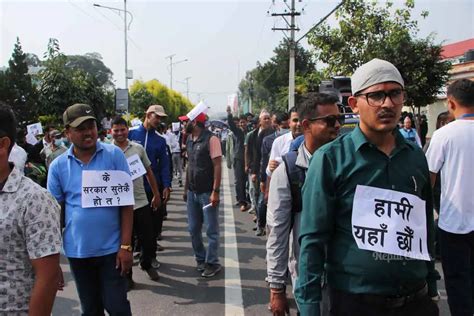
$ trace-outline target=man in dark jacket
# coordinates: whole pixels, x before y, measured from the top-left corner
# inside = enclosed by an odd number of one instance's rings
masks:
[[[221,175],[222,148],[218,138],[205,128],[206,117],[204,113],[200,113],[192,122],[192,131],[190,136],[187,141],[187,145],[188,161],[189,165],[186,172],[186,179],[183,198],[187,203],[188,221],[189,230],[191,237],[193,250],[197,264],[197,270],[203,273],[200,275],[207,278],[216,275],[221,269],[218,256],[219,240],[219,229],[218,212]],[[203,243],[202,236],[202,226],[204,222],[206,225],[206,232],[208,239],[208,248],[206,249]]]
[[[245,189],[246,181],[244,154],[244,146],[247,123],[245,116],[241,116],[239,119],[239,125],[238,127],[234,121],[234,117],[232,116],[230,107],[227,108],[228,118],[228,123],[229,127],[233,134],[234,138],[234,154],[233,152],[234,159],[233,164],[234,170],[234,174],[236,185],[236,190],[237,200],[240,206],[240,210],[243,212],[247,211],[250,207],[246,197]]]

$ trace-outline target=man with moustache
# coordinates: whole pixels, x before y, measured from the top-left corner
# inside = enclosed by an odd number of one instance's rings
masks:
[[[432,199],[429,170],[422,151],[416,144],[406,141],[396,128],[405,99],[404,82],[400,73],[394,65],[384,60],[374,59],[356,69],[351,79],[353,95],[348,100],[353,112],[360,115],[359,127],[315,151],[309,166],[303,191],[303,202],[299,240],[301,247],[298,263],[299,273],[295,291],[295,296],[301,315],[320,315],[321,285],[323,273],[327,276],[331,315],[369,316],[392,315],[439,315],[438,307],[430,297],[437,296],[434,262],[426,259],[434,258],[434,233]],[[392,210],[391,217],[374,211],[374,200],[383,196],[388,203],[394,203],[396,196],[399,200],[402,195],[414,205],[409,217],[419,219],[415,234],[419,234],[415,246],[401,252],[400,241],[393,237],[405,226],[416,225]],[[376,251],[374,246],[380,246],[380,240],[366,239],[363,244],[359,229],[363,229],[363,236],[378,227],[380,222],[389,224],[380,226],[380,232],[385,235],[385,246]],[[366,215],[375,223],[374,228],[357,226]],[[395,260],[387,260],[387,254],[399,254]]]
[[[339,114],[338,101],[337,97],[327,94],[312,93],[305,96],[304,100],[298,107],[298,114],[290,116],[301,119],[298,124],[303,129],[304,141],[297,150],[286,153],[281,159],[282,163],[276,168],[271,177],[268,203],[267,220],[268,238],[266,247],[267,251],[267,279],[270,289],[270,304],[273,315],[284,315],[289,309],[286,293],[287,272],[290,272],[294,285],[297,277],[297,259],[299,255],[299,249],[298,238],[301,213],[301,189],[310,160],[314,152],[323,145],[335,139],[344,120],[344,116]],[[281,139],[284,135],[277,139]]]
[[[68,151],[54,160],[50,166],[47,184],[47,188],[61,205],[64,213],[65,225],[63,236],[63,242],[64,252],[69,261],[71,271],[75,280],[83,315],[103,315],[105,310],[112,315],[131,315],[130,303],[127,299],[127,282],[125,276],[131,269],[133,261],[131,244],[133,220],[133,205],[83,208],[81,199],[83,171],[88,170],[115,170],[130,173],[128,163],[120,148],[114,145],[97,142],[98,136],[96,118],[91,107],[85,104],[74,104],[66,109],[63,115],[63,120],[67,137],[72,144]]]

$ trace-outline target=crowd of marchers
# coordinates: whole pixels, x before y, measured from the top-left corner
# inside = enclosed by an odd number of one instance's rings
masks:
[[[64,286],[59,260],[61,251],[68,260],[84,315],[131,315],[127,294],[134,286],[132,267],[134,257],[151,280],[159,282],[159,251],[167,251],[160,244],[173,182],[184,188],[188,225],[197,273],[207,279],[221,272],[219,257],[219,208],[223,155],[228,168],[233,169],[236,204],[255,224],[255,234],[266,239],[267,282],[269,290],[269,309],[275,316],[290,313],[288,298],[294,296],[298,315],[439,315],[437,282],[441,274],[435,269],[435,259],[441,260],[449,307],[452,315],[472,315],[474,311],[474,234],[474,200],[469,196],[474,177],[470,161],[474,154],[474,82],[462,79],[451,82],[447,89],[447,111],[440,114],[432,137],[427,140],[426,117],[415,117],[401,111],[406,100],[405,83],[398,69],[388,61],[375,59],[357,68],[351,79],[352,94],[344,107],[335,95],[323,93],[306,93],[288,113],[262,110],[256,118],[250,113],[235,117],[229,107],[226,125],[211,127],[205,112],[180,117],[180,126],[163,124],[166,106],[150,105],[142,121],[131,128],[125,118],[107,116],[99,122],[90,105],[74,103],[63,114],[63,129],[46,127],[43,138],[35,145],[28,145],[18,132],[14,114],[7,104],[0,105],[0,314],[50,315],[57,291]],[[90,205],[85,202],[87,176],[94,171],[126,174],[133,187],[133,202],[126,205]],[[348,115],[346,107],[359,122],[352,129],[342,128]],[[203,229],[207,236],[207,247],[203,241]],[[290,283],[293,293],[286,289]]]

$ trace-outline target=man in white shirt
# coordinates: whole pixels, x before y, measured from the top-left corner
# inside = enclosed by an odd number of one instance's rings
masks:
[[[292,108],[290,111],[290,120],[289,124],[290,132],[277,137],[273,143],[271,151],[268,165],[266,169],[267,176],[271,176],[272,173],[278,166],[282,161],[282,156],[286,154],[289,150],[292,141],[297,137],[302,134],[302,130],[300,124],[296,108]]]
[[[434,184],[438,174],[441,173],[441,204],[438,224],[439,228],[440,248],[449,306],[452,315],[472,315],[474,311],[474,202],[472,196],[472,189],[474,185],[474,169],[471,162],[474,157],[474,82],[466,79],[454,81],[448,88],[447,93],[448,110],[457,120],[435,131],[426,154],[431,175],[432,184]]]

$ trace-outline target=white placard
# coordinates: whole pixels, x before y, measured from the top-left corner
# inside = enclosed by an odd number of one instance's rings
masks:
[[[142,124],[141,120],[137,118],[134,118],[131,122],[131,126],[133,127],[138,126]]]
[[[30,133],[29,132],[26,136],[26,142],[32,145],[38,144],[37,143],[38,141],[34,135]]]
[[[42,126],[40,122],[32,124],[28,125],[27,126],[27,134],[31,134],[34,136],[38,135],[39,134],[43,134],[43,131]]]
[[[115,170],[104,170],[100,171],[94,170],[84,170],[82,173],[81,203],[83,208],[110,207],[115,206],[134,205],[133,183],[129,174],[123,171]]]
[[[352,234],[359,248],[384,253],[423,260],[430,260],[427,245],[426,216],[425,202],[417,196],[410,194],[391,190],[383,189],[367,186],[358,185],[354,197],[352,217]]]
[[[134,180],[146,174],[146,170],[138,154],[135,154],[127,158],[127,161],[129,165],[130,173],[132,180]]]
[[[172,131],[175,132],[179,131],[180,129],[180,123],[178,122],[173,122],[172,125]]]
[[[188,117],[190,121],[193,121],[199,114],[203,113],[207,113],[208,108],[206,104],[202,101],[200,101],[186,116]]]

